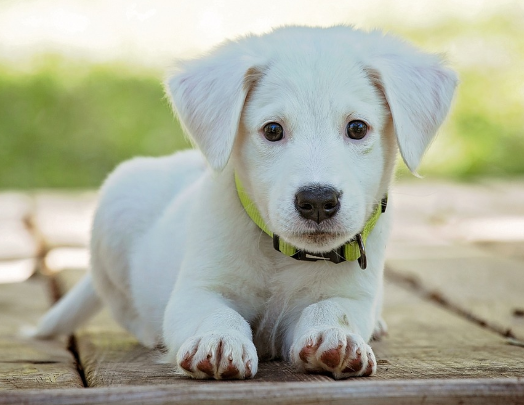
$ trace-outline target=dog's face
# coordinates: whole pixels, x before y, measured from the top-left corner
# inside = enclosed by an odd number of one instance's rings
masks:
[[[456,82],[455,74],[443,66],[436,56],[424,54],[401,42],[376,32],[366,33],[346,27],[320,28],[288,27],[260,37],[249,37],[222,45],[205,58],[184,63],[168,82],[168,90],[181,123],[215,170],[221,170],[228,164],[233,166],[269,228],[290,244],[312,252],[327,252],[341,245],[360,232],[376,205],[387,191],[398,146],[408,166],[413,172],[447,112]]]
[[[299,248],[314,252],[326,252],[338,247],[362,230],[375,205],[383,196],[385,190],[380,187],[384,178],[389,176],[394,158],[387,155],[395,154],[393,134],[384,131],[389,118],[389,112],[378,89],[350,52],[342,54],[335,49],[325,49],[320,55],[311,57],[320,51],[315,43],[304,46],[301,51],[282,56],[278,61],[259,73],[259,77],[249,93],[244,109],[235,160],[243,179],[268,227],[286,241]]]

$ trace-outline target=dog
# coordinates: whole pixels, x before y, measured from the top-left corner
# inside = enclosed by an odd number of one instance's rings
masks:
[[[391,219],[387,201],[398,149],[408,168],[415,174],[424,153],[448,113],[458,78],[439,56],[423,53],[407,43],[378,31],[365,32],[346,26],[323,28],[292,26],[223,43],[199,59],[179,61],[166,82],[166,91],[181,125],[197,149],[157,158],[135,158],[120,165],[103,184],[91,235],[91,271],[43,317],[35,334],[39,339],[70,333],[105,304],[116,320],[148,347],[164,346],[167,358],[183,373],[197,379],[244,379],[256,376],[259,359],[285,358],[301,371],[327,373],[338,379],[375,374],[377,363],[369,341],[385,333],[386,327],[382,317],[384,255]]]

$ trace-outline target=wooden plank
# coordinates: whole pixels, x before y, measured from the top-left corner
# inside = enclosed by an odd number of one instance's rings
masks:
[[[411,258],[403,259],[401,253],[387,261],[390,272],[409,280],[425,291],[437,298],[485,323],[494,329],[524,341],[524,317],[518,315],[518,311],[524,309],[524,261],[486,254],[462,257],[458,255],[450,257],[446,256],[446,249],[440,246],[429,246],[424,249],[432,252],[425,258]]]
[[[458,379],[469,378],[491,378],[524,376],[523,349],[505,344],[505,339],[458,316],[395,285],[388,284],[386,288],[386,304],[385,317],[390,329],[389,336],[381,342],[376,342],[372,344],[378,359],[378,373],[368,381],[448,378]],[[217,383],[196,381],[177,376],[169,365],[154,363],[155,358],[158,354],[141,347],[134,338],[118,327],[105,311],[77,334],[78,349],[88,384],[95,387],[122,385],[204,385]],[[261,363],[260,372],[254,382],[305,381],[321,384],[332,380],[327,376],[307,375],[295,372],[290,366],[281,362]],[[59,275],[65,284],[71,285],[71,278],[79,278],[79,273],[66,272]],[[244,384],[247,382],[221,382],[221,384]]]
[[[186,378],[176,373],[172,365],[159,362],[162,354],[158,351],[148,349],[139,344],[135,338],[117,324],[111,317],[108,311],[104,310],[94,318],[83,328],[75,334],[76,338],[78,354],[84,370],[86,381],[90,387],[137,385],[154,385],[184,383],[191,384],[200,382]],[[321,380],[330,381],[330,377],[319,375],[308,375],[296,372],[293,367],[283,362],[267,362],[261,364],[257,375],[257,381],[316,381]],[[62,290],[67,292],[85,273],[77,270],[70,270],[58,273],[58,280]]]
[[[23,221],[28,219],[33,211],[33,201],[31,197],[24,193],[16,192],[0,192],[0,220],[18,220]]]
[[[35,197],[35,205],[34,226],[37,229],[47,248],[68,246],[79,247],[87,246],[88,242],[92,219],[96,203],[96,193],[87,191],[80,193],[76,192],[72,193],[62,192],[44,192],[38,193]]]
[[[392,274],[410,281],[420,289],[481,323],[485,323],[495,330],[524,340],[524,317],[520,315],[524,309],[524,248],[524,203],[524,183],[520,181],[486,181],[478,184],[456,184],[432,182],[403,183],[396,186],[392,194],[396,202],[394,217],[393,237],[388,247],[388,265]]]
[[[454,226],[457,221],[491,215],[501,203],[499,193],[493,191],[485,185],[477,184],[462,184],[446,182],[413,180],[395,184],[390,193],[392,201],[391,208],[393,212],[393,225],[391,239],[398,242],[406,242],[416,244],[444,244],[453,236]],[[510,208],[506,207],[508,213]]]
[[[35,257],[38,252],[38,246],[34,238],[22,220],[14,219],[0,219],[0,260],[12,260],[30,258]]]
[[[0,261],[0,283],[12,283],[21,282],[26,280],[35,272],[37,261],[35,258],[26,258],[28,259],[23,259]]]
[[[388,337],[372,345],[377,356],[379,367],[376,379],[384,379],[483,378],[516,377],[524,377],[524,350],[519,347],[508,345],[504,338],[486,328],[481,327],[455,314],[396,285],[386,283],[385,319],[389,326],[389,333]]]
[[[22,193],[6,192],[0,193],[0,283],[18,282],[26,280],[35,271],[36,257],[39,251],[39,245],[36,240],[30,232],[29,225],[33,204],[33,200],[28,196]]]
[[[142,387],[95,388],[79,390],[64,390],[9,392],[0,397],[0,404],[14,404],[22,403],[30,405],[95,404],[162,404],[169,405],[194,404],[215,405],[242,404],[265,405],[269,403],[283,405],[300,404],[321,405],[325,404],[336,405],[358,404],[363,405],[460,405],[516,405],[524,403],[524,382],[519,377],[510,379],[476,380],[411,380],[407,385],[405,381],[377,381],[370,383],[370,379],[356,379],[348,381],[315,383],[311,382],[306,384],[293,382],[267,383],[253,381],[234,384],[222,382],[210,384]]]
[[[524,207],[522,203],[524,196],[524,181],[505,182],[501,181],[472,184],[464,184],[424,180],[426,181],[413,181],[396,184],[390,194],[393,202],[392,206],[394,221],[391,240],[399,242],[405,242],[414,244],[437,245],[453,243],[494,242],[524,243]]]
[[[498,256],[518,259],[524,263],[524,242],[520,241],[516,241],[510,242],[486,241],[484,242],[477,242],[476,245],[481,249],[486,249],[492,253],[493,255]]]
[[[44,263],[46,271],[51,274],[67,269],[72,270],[76,269],[79,270],[85,270],[89,265],[89,252],[87,248],[81,247],[57,247],[48,251],[45,257]]]
[[[90,387],[150,385],[178,384],[189,385],[197,385],[215,383],[211,381],[201,381],[193,380],[176,373],[174,367],[170,364],[159,363],[161,355],[158,351],[146,349],[127,333],[109,333],[89,331],[89,327],[77,335],[78,352],[83,366],[87,383]],[[257,382],[301,381],[305,382],[322,381],[330,381],[329,377],[323,375],[303,374],[298,372],[288,364],[283,362],[265,362],[260,364],[259,370],[256,377]]]
[[[418,222],[422,219],[427,219],[426,223],[437,225],[443,221],[453,221],[462,219],[477,218],[495,215],[506,215],[517,216],[524,215],[524,207],[522,203],[524,196],[524,180],[505,182],[500,180],[494,181],[485,181],[481,183],[457,183],[427,179],[421,180],[417,179],[394,184],[391,192],[397,216],[403,220]]]
[[[34,278],[22,283],[0,284],[0,390],[27,389],[43,389],[84,387],[77,370],[74,358],[67,349],[67,343],[65,339],[54,341],[41,341],[22,338],[19,333],[21,328],[36,325],[39,317],[49,306],[50,300],[50,294],[47,288],[49,284],[42,278]]]

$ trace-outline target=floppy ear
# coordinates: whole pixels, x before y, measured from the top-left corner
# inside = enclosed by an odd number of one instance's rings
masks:
[[[174,110],[184,130],[194,145],[200,149],[208,162],[213,169],[219,171],[225,167],[230,156],[238,129],[241,114],[248,91],[258,76],[255,67],[255,59],[244,53],[241,46],[234,42],[229,42],[202,58],[188,61],[179,62],[172,75],[166,81],[166,91],[170,98]]]
[[[404,43],[390,43],[383,53],[374,55],[370,63],[369,75],[383,93],[391,113],[398,144],[402,157],[408,168],[415,174],[424,153],[447,115],[458,79],[455,72],[445,67],[439,56],[423,53]]]

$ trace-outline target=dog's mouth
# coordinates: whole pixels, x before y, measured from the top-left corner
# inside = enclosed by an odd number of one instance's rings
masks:
[[[298,249],[318,253],[326,253],[338,248],[344,244],[354,236],[354,233],[337,218],[331,218],[320,223],[302,220],[296,221],[286,221],[281,229],[277,229],[273,230],[278,236],[289,244]]]
[[[313,231],[307,231],[298,233],[294,233],[288,237],[290,243],[299,248],[321,253],[330,251],[340,246],[348,239],[348,235],[335,232],[329,232],[317,230]]]
[[[305,239],[318,240],[323,240],[337,238],[335,237],[340,236],[335,233],[331,232],[316,231],[312,231],[314,232],[307,232],[300,234],[295,235]]]
[[[318,231],[313,231],[315,232],[310,232],[304,233],[300,235],[295,235],[300,237],[306,241],[317,244],[320,243],[324,242],[329,241],[337,237],[338,235],[334,233]]]

